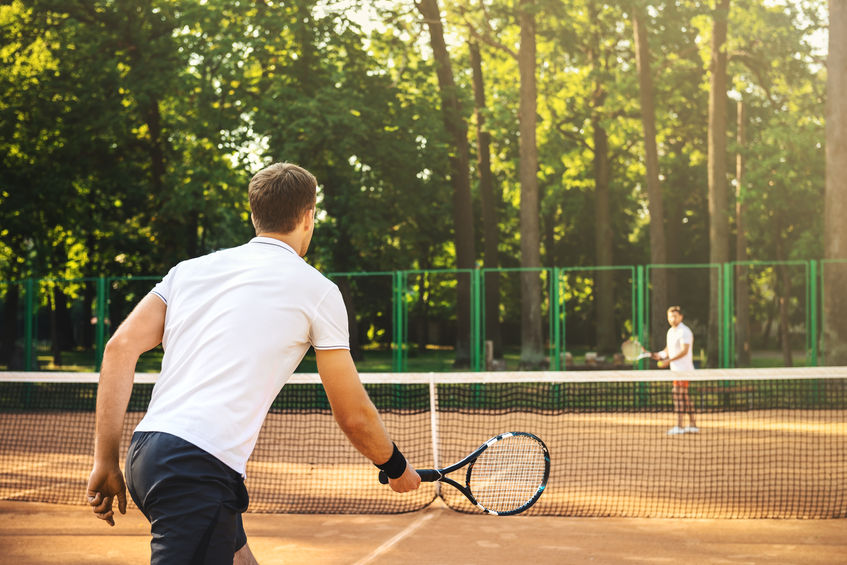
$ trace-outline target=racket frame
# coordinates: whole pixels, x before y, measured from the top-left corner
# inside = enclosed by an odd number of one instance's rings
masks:
[[[550,458],[548,449],[542,440],[533,434],[526,432],[504,432],[490,439],[464,458],[450,466],[439,469],[421,469],[417,470],[423,482],[440,482],[449,484],[458,490],[473,504],[486,514],[502,516],[513,515],[523,512],[535,504],[545,490],[550,475]],[[543,478],[532,497],[520,506],[514,509],[500,512],[490,510],[477,501],[470,488],[470,481],[474,464],[481,454],[498,442],[511,436],[524,436],[536,441],[543,451],[545,469]],[[463,485],[446,475],[460,469],[468,464],[465,474],[465,484]],[[380,472],[380,482],[383,482],[383,472]]]
[[[636,362],[646,358],[650,358],[652,354],[648,351],[644,349],[643,345],[641,345],[639,340],[634,338],[630,338],[624,342],[621,347],[621,351],[623,354],[625,359],[630,362]],[[639,347],[641,351],[638,355],[633,357],[626,354],[625,349],[625,345],[629,342],[634,343]]]

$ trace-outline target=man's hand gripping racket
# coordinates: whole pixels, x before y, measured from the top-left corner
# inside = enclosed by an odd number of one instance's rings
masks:
[[[527,510],[540,498],[546,486],[550,471],[550,458],[546,445],[535,435],[524,432],[507,432],[492,438],[459,462],[441,469],[418,469],[422,482],[444,482],[456,488],[485,513],[497,515],[513,515]],[[446,475],[467,466],[464,486]],[[388,484],[388,476],[381,470],[378,477],[382,484]]]

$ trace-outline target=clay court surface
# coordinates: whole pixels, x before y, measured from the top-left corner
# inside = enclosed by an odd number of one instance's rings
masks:
[[[847,435],[845,410],[757,410],[745,405],[736,412],[710,412],[699,415],[700,434],[671,437],[666,432],[673,414],[644,412],[531,414],[439,413],[439,458],[453,462],[500,430],[530,430],[547,440],[553,464],[547,491],[525,517],[497,517],[461,513],[447,508],[432,484],[400,497],[377,483],[374,468],[350,447],[328,413],[271,413],[247,470],[252,512],[244,516],[250,546],[260,563],[313,565],[520,564],[847,564],[847,519],[844,515]],[[149,563],[149,525],[133,505],[112,529],[81,503],[90,466],[94,424],[91,411],[31,414],[0,415],[0,545],[0,564],[140,564]],[[429,413],[385,413],[386,424],[412,461],[423,467],[434,459]],[[450,487],[441,492],[449,506],[470,511],[468,503]],[[122,451],[139,414],[129,414]],[[326,515],[326,508],[348,513]]]
[[[460,514],[436,504],[424,511],[398,515],[314,515],[246,514],[245,525],[253,552],[261,564],[358,565],[452,563],[475,564],[547,563],[638,564],[847,564],[847,520],[728,520],[526,517],[508,518]],[[132,508],[111,527],[93,517],[85,507],[0,501],[0,562],[19,565],[145,564],[149,559],[148,524],[140,513]]]

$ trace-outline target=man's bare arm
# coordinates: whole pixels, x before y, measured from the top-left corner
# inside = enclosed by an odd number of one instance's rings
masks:
[[[161,298],[149,293],[134,309],[109,340],[104,351],[97,394],[94,465],[88,484],[87,495],[89,503],[98,517],[114,525],[112,506],[113,497],[117,496],[121,514],[126,512],[126,496],[124,480],[119,467],[119,447],[127,406],[132,390],[136,363],[141,354],[158,345],[162,340],[166,307]]]
[[[385,427],[376,409],[362,385],[350,353],[344,349],[337,350],[316,350],[317,367],[335,418],[339,425],[355,448],[376,464],[385,463],[393,454],[393,444]],[[407,463],[405,473],[398,478],[389,480],[390,487],[399,493],[419,488],[420,478],[412,465]]]

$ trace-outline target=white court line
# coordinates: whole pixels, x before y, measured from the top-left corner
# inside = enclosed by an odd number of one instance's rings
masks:
[[[405,538],[412,534],[418,529],[427,521],[433,518],[435,514],[429,511],[396,535],[378,547],[370,554],[353,564],[356,565],[365,565],[372,562],[377,557],[387,552]]]

